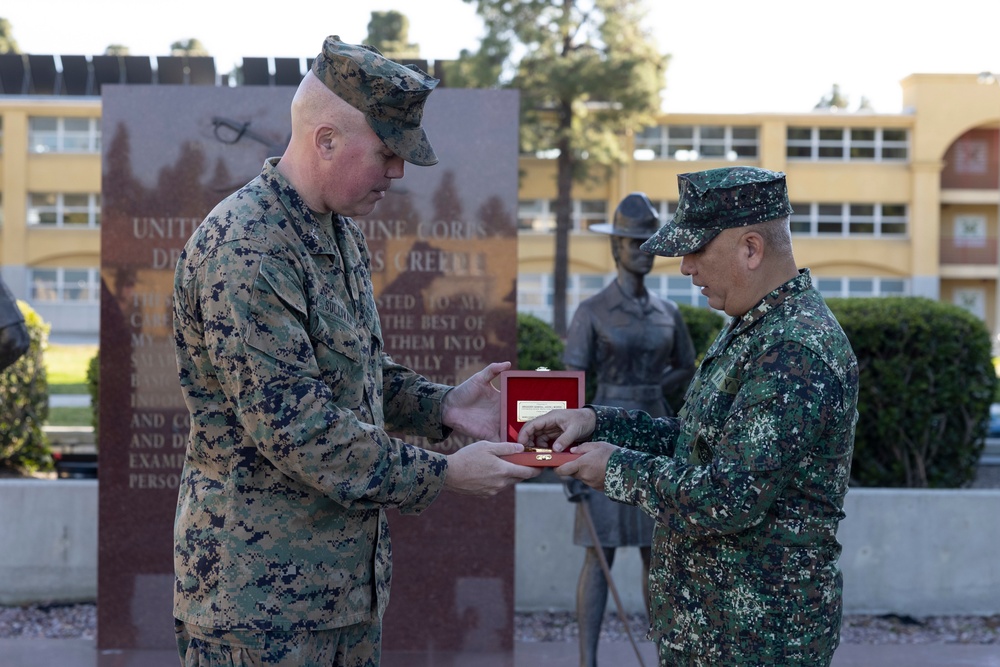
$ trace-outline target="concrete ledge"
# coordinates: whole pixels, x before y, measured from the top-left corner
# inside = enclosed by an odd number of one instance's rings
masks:
[[[7,479],[0,481],[0,559],[0,604],[15,605],[33,603],[94,601],[97,593],[97,544],[98,488],[96,480],[59,480]]]
[[[1000,489],[931,490],[851,488],[845,502],[846,519],[840,525],[838,537],[844,547],[840,562],[844,575],[844,604],[846,614],[895,613],[919,617],[935,615],[987,615],[1000,613],[1000,559],[997,554],[1000,531]],[[575,608],[575,588],[584,549],[572,545],[573,510],[559,485],[525,483],[518,488],[515,599],[519,611]],[[611,572],[625,605],[632,613],[642,610],[638,549],[621,549]]]
[[[844,548],[840,563],[845,575],[845,613],[898,613],[917,617],[960,614],[985,615],[1000,613],[1000,560],[996,555],[1000,525],[1000,490],[919,490],[854,488],[849,491],[839,535]],[[94,601],[97,593],[97,480],[0,480],[0,605]],[[566,500],[561,485],[527,483],[517,487],[515,604],[518,611],[574,610],[576,585],[584,550],[572,544],[574,506]],[[642,611],[640,560],[636,548],[619,548],[611,571],[626,608],[631,612]]]
[[[846,519],[842,523],[838,536],[844,548],[840,561],[844,576],[844,602],[847,613],[903,613],[918,617],[932,615],[986,615],[1000,612],[1000,560],[997,556],[1000,531],[1000,490],[988,489],[964,490],[871,489],[850,489],[845,502]]]

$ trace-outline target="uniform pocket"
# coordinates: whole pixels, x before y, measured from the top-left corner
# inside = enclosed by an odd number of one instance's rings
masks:
[[[362,404],[366,382],[365,363],[366,356],[362,341],[359,337],[354,325],[331,313],[321,311],[316,313],[315,326],[311,334],[315,348],[315,354],[321,378],[331,391],[334,401],[355,410]]]
[[[305,326],[307,310],[302,286],[295,273],[288,267],[280,264],[272,258],[264,257],[253,284],[248,319],[244,333],[244,340],[246,344],[286,364],[305,368],[311,372],[315,371],[312,345]]]

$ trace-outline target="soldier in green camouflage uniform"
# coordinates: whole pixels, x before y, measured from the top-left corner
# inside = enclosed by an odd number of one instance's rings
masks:
[[[376,51],[329,38],[291,103],[292,137],[283,157],[267,159],[260,176],[217,205],[186,244],[175,275],[174,326],[180,381],[192,420],[176,515],[174,612],[182,665],[378,665],[380,656],[381,618],[388,600],[391,565],[386,507],[410,514],[424,510],[444,489],[486,496],[539,472],[497,458],[523,449],[514,443],[477,442],[445,457],[390,437],[386,431],[404,431],[440,440],[454,430],[478,438],[499,439],[499,394],[490,383],[509,363],[492,364],[456,388],[434,384],[385,356],[372,288],[370,258],[364,236],[349,216],[369,214],[394,180],[403,176],[404,161],[429,166],[438,161],[420,123],[424,100],[438,81],[381,57]]]
[[[618,501],[638,505],[656,519],[650,582],[652,605],[651,639],[657,642],[661,665],[707,666],[747,665],[828,666],[838,645],[842,611],[842,576],[836,564],[841,551],[836,533],[848,484],[856,418],[858,367],[848,339],[812,284],[808,269],[798,270],[792,256],[785,175],[753,167],[733,167],[679,175],[680,196],[677,216],[642,246],[650,253],[682,257],[681,271],[701,287],[711,306],[733,317],[703,359],[677,417],[656,419],[643,412],[596,406],[549,413],[522,427],[520,441],[561,450],[574,444],[583,456],[556,469],[556,473],[576,477]]]

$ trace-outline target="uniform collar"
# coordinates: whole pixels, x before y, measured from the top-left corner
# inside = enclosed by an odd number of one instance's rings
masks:
[[[771,311],[780,306],[789,298],[813,288],[809,269],[800,269],[798,275],[769,293],[745,314],[731,321],[728,336],[738,335],[751,327]]]
[[[333,254],[337,252],[336,240],[323,231],[321,223],[305,203],[299,194],[276,167],[279,160],[278,156],[266,159],[262,169],[261,176],[266,184],[271,188],[284,208],[289,212],[288,221],[310,254]],[[337,226],[339,216],[334,214],[333,224]]]

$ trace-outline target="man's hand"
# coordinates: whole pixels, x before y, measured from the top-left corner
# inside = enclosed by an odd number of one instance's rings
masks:
[[[524,447],[516,443],[479,441],[468,445],[447,456],[448,467],[445,479],[445,489],[458,493],[483,496],[494,495],[511,484],[535,477],[541,473],[541,468],[518,465],[502,459],[498,456],[513,454],[523,451]]]
[[[566,410],[554,410],[538,417],[524,424],[519,433],[518,442],[527,446],[551,448],[555,451],[563,451],[575,444],[586,441],[593,433],[596,426],[596,414],[590,407]]]
[[[510,367],[510,362],[492,363],[448,392],[442,402],[442,421],[444,425],[472,438],[488,440],[500,440],[500,392],[492,384],[493,380]]]
[[[620,448],[607,442],[589,442],[573,447],[570,451],[574,453],[584,454],[579,458],[565,463],[554,470],[557,475],[564,476],[569,476],[581,481],[593,488],[600,491],[604,491],[607,464],[613,453]]]

